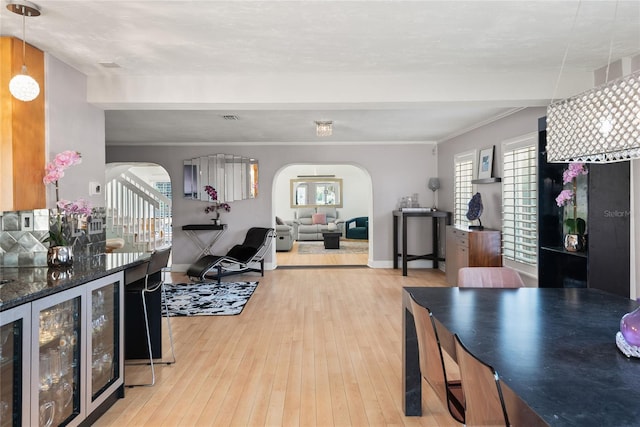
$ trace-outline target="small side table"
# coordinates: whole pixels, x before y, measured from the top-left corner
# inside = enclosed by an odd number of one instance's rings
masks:
[[[439,255],[439,231],[438,222],[442,220],[446,225],[450,225],[452,216],[451,212],[441,211],[426,211],[424,212],[393,210],[393,268],[398,269],[398,257],[402,258],[402,275],[407,277],[407,262],[410,261],[423,259],[428,260],[432,260],[434,269],[438,269],[438,262],[446,259]],[[408,218],[417,217],[430,218],[432,223],[432,253],[423,255],[411,255],[407,253],[407,228]],[[402,248],[400,253],[398,250],[398,237],[399,239],[398,226],[401,221],[402,235]]]
[[[197,247],[201,251],[197,257],[198,260],[203,256],[208,255],[212,255],[212,248],[217,241],[226,230],[227,226],[226,224],[217,225],[211,224],[193,224],[182,226],[182,229]],[[203,232],[207,231],[214,232],[208,241],[203,241],[198,235],[197,231]]]
[[[324,245],[325,249],[340,249],[340,236],[343,234],[339,231],[331,231],[327,232],[322,233],[324,241]]]

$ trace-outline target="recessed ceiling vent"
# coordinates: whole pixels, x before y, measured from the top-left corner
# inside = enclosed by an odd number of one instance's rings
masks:
[[[239,117],[235,115],[224,115],[222,116],[224,120],[233,120],[231,121],[239,120]]]
[[[114,62],[104,61],[106,62],[99,62],[99,65],[103,66],[105,68],[120,68],[122,67],[118,64]]]

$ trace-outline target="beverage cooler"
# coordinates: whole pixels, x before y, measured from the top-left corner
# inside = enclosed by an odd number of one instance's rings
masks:
[[[38,369],[31,368],[30,423],[14,424],[47,427],[62,425],[78,425],[88,417],[112,394],[123,385],[122,342],[122,320],[120,314],[122,303],[122,274],[105,277],[88,283],[35,301],[31,305],[32,332],[31,337],[31,364]]]
[[[31,328],[30,307],[28,304],[0,313],[0,426],[5,427],[29,425],[29,416],[28,405],[30,393],[29,387],[30,369],[30,342],[29,338]]]
[[[81,414],[81,403],[82,387],[80,382],[82,365],[81,349],[82,329],[82,296],[74,288],[73,292],[65,292],[34,303],[34,308],[44,301],[51,303],[51,299],[59,300],[63,298],[68,298],[46,307],[38,308],[33,314],[36,318],[38,327],[36,337],[37,341],[35,358],[38,368],[38,375],[32,379],[33,389],[39,391],[33,395],[38,400],[32,407],[32,425],[47,427],[70,423]]]
[[[121,330],[119,326],[121,305],[119,302],[122,295],[120,287],[121,281],[104,283],[104,281],[95,284],[89,288],[90,296],[90,309],[89,313],[90,323],[90,338],[88,352],[88,358],[90,362],[90,373],[89,377],[91,385],[89,390],[90,400],[90,410],[100,399],[118,380],[122,381],[121,359]]]

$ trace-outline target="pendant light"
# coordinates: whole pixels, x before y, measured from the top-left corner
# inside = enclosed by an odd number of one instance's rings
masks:
[[[25,24],[26,16],[35,17],[40,15],[40,8],[35,4],[26,0],[11,0],[7,5],[7,9],[16,14],[22,15],[23,23],[23,38],[22,36],[23,47],[22,56],[23,60],[21,72],[13,77],[9,84],[10,93],[17,99],[23,101],[32,101],[40,94],[40,88],[38,82],[27,74],[26,57]]]

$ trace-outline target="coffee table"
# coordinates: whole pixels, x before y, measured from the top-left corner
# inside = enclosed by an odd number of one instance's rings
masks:
[[[325,249],[340,249],[340,238],[342,234],[340,231],[330,231],[326,232],[323,232],[324,245]]]

